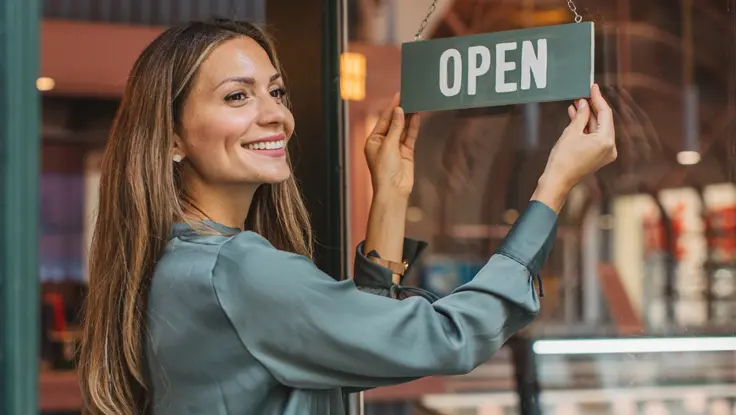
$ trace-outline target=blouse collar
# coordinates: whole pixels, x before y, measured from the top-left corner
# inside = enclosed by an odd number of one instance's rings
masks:
[[[231,227],[209,220],[204,220],[200,222],[207,227],[212,228],[216,232],[226,235],[234,235],[241,232],[241,229]],[[194,235],[199,233],[186,222],[176,222],[172,227],[172,238],[188,235]]]

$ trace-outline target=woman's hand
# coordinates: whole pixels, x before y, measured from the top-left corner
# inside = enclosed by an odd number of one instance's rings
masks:
[[[576,102],[577,108],[571,105],[567,112],[572,120],[552,150],[538,187],[532,199],[537,199],[545,203],[553,209],[559,212],[569,191],[586,176],[596,171],[617,159],[617,153],[612,110],[602,95],[599,87],[596,83],[592,88],[590,103],[583,99]],[[591,103],[595,112],[591,111]]]
[[[408,197],[412,190],[414,182],[414,149],[420,123],[418,114],[411,114],[407,123],[403,109],[399,107],[399,95],[396,94],[390,104],[383,112],[374,129],[368,138],[365,145],[365,155],[372,179],[374,194],[387,193],[401,197]]]

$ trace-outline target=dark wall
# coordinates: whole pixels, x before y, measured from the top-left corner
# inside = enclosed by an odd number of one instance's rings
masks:
[[[343,189],[344,179],[341,124],[342,114],[342,104],[339,98],[339,73],[340,37],[338,0],[269,0],[267,4],[266,17],[267,28],[276,40],[278,52],[286,73],[286,79],[296,121],[296,132],[290,147],[295,166],[295,174],[301,185],[311,214],[316,237],[316,264],[336,279],[346,276],[343,245],[345,234],[343,207],[344,194]]]

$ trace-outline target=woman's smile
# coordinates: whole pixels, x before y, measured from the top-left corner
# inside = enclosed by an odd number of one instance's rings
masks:
[[[271,157],[285,157],[286,153],[286,139],[284,133],[272,136],[241,144],[242,147],[247,150],[256,154]]]

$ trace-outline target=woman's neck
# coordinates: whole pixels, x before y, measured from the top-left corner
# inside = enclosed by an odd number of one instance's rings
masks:
[[[197,180],[187,182],[187,193],[193,208],[189,213],[201,219],[207,219],[227,227],[243,229],[244,223],[258,185],[254,184],[220,185],[205,184]]]

